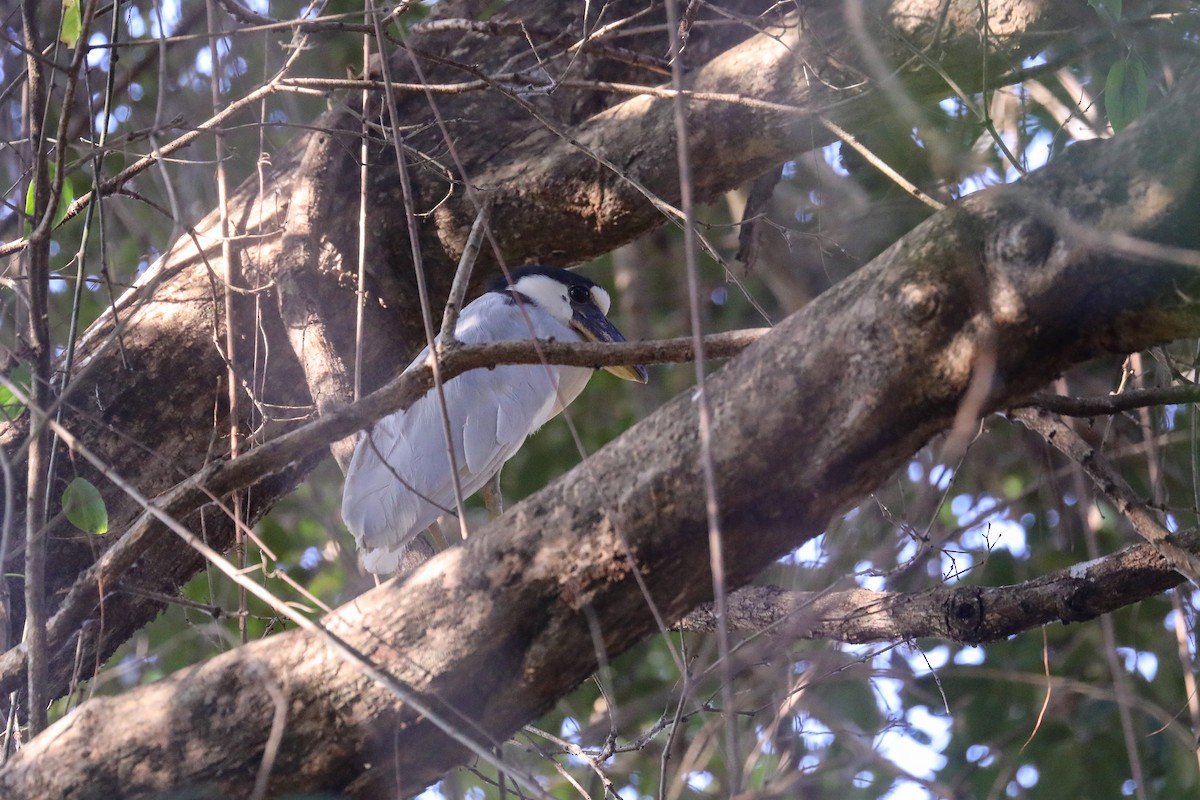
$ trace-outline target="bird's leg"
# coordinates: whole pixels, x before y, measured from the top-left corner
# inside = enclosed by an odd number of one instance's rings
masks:
[[[445,538],[438,521],[434,521],[427,529],[430,541],[436,552],[441,552],[447,549],[448,545]]]
[[[500,471],[499,471],[482,487],[482,494],[486,510],[490,519],[495,519],[503,513],[503,500],[500,485]]]

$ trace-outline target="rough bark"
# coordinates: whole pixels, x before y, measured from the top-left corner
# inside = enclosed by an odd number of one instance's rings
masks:
[[[469,182],[493,195],[493,229],[506,261],[577,261],[604,252],[663,222],[663,212],[633,185],[670,204],[679,197],[669,97],[632,96],[574,84],[521,101],[498,90],[435,95]],[[102,319],[82,338],[66,424],[144,494],[157,495],[221,455],[226,443],[209,432],[227,430],[220,249],[215,212],[182,240],[118,304],[120,349],[113,315]],[[688,111],[693,153],[713,155],[695,175],[697,200],[708,200],[824,140],[812,118],[830,112],[846,127],[856,128],[890,111],[877,95],[862,98],[874,70],[846,24],[840,0],[805,4],[801,16],[755,17],[770,4],[746,1],[744,10],[768,31],[737,23],[695,27],[686,52],[689,89],[748,99],[692,99]],[[372,151],[365,388],[377,387],[415,351],[420,329],[396,169],[390,143],[378,140]],[[906,42],[938,54],[941,66],[969,88],[977,81],[981,46],[975,2],[874,2],[867,3],[867,33],[894,64],[910,58]],[[245,409],[280,409],[279,419],[246,418],[242,426],[262,441],[294,426],[295,409],[312,409],[318,388],[307,386],[302,354],[293,353],[295,322],[284,323],[268,296],[255,318],[253,296],[238,295],[240,354],[253,353],[255,336],[266,341],[267,364],[237,363],[247,387],[263,387]],[[434,294],[443,293],[474,214],[446,153],[441,130],[433,124],[406,134],[419,212],[433,212],[421,218],[420,243]],[[234,193],[228,211],[247,289],[268,291],[282,271],[283,229],[309,137],[274,155],[262,198],[253,180]],[[316,274],[306,276],[304,295],[333,350],[350,364],[354,299],[349,278],[357,254],[355,204],[342,202],[323,215]],[[415,34],[408,43],[432,83],[455,82],[529,63],[526,37],[451,27]],[[73,663],[95,664],[158,612],[162,605],[137,592],[104,595],[104,625],[81,626],[51,641],[51,691],[63,692]],[[1014,1],[991,4],[991,56],[1020,52],[1031,35],[1097,22],[1086,2]],[[159,527],[147,532],[148,547],[122,577],[123,584],[155,594],[170,594],[201,567],[202,560]],[[50,529],[47,584],[50,614],[117,536],[99,540],[58,525]],[[527,0],[506,5],[505,18],[523,20],[534,38],[579,29],[580,5]],[[245,518],[252,522],[292,489],[320,457],[316,453],[269,474],[253,489]],[[578,56],[571,77],[654,85],[661,75],[607,56],[602,49]],[[228,516],[210,507],[189,509],[184,521],[221,550],[233,539]],[[138,505],[84,467],[105,494],[113,532],[121,532],[141,514]],[[315,199],[357,196],[357,165],[331,170],[312,189]],[[916,64],[903,74],[904,86],[918,97],[944,92],[939,75]],[[357,153],[358,124],[347,127],[339,108],[314,126]],[[400,95],[398,116],[406,123],[431,120],[425,94],[409,91]],[[622,47],[660,59],[664,40],[655,32],[621,40]],[[444,1],[433,8],[441,17],[474,19],[485,3]],[[399,50],[392,60],[394,80],[416,82],[408,51]],[[0,444],[14,454],[26,432],[20,421],[0,431]],[[608,3],[610,19],[642,8],[642,2]],[[477,283],[496,273],[496,259],[488,257],[476,269]],[[16,607],[10,630],[19,636],[23,609]],[[88,619],[100,619],[98,597]]]
[[[1188,264],[1147,258],[1145,241],[1195,248],[1200,242],[1193,220],[1200,207],[1200,142],[1186,134],[1197,125],[1200,82],[1193,73],[1162,107],[1120,136],[1089,148],[1078,147],[1018,185],[977,194],[931,219],[875,261],[780,325],[709,379],[715,461],[729,581],[736,586],[823,528],[833,514],[874,487],[938,431],[951,427],[974,387],[982,386],[974,414],[1016,402],[1074,362],[1200,333],[1200,272]],[[460,725],[463,733],[489,747],[544,710],[596,668],[595,630],[610,657],[658,630],[650,604],[668,621],[679,618],[711,593],[695,404],[687,394],[677,398],[558,481],[514,508],[486,531],[433,559],[409,577],[386,584],[342,608],[326,622],[328,629]],[[248,794],[276,711],[266,680],[286,697],[287,716],[270,786],[273,792],[326,789],[359,798],[417,791],[467,756],[431,723],[333,653],[314,633],[291,632],[244,647],[158,684],[88,703],[23,749],[0,774],[5,797],[103,797],[118,785],[128,794],[199,785],[229,797]],[[115,720],[123,727],[120,738],[104,733]],[[846,373],[831,375],[830,364],[850,365]]]
[[[857,588],[821,592],[789,591],[777,586],[749,586],[730,594],[727,622],[732,630],[768,632],[785,641],[820,639],[859,643],[930,638],[974,644],[993,641],[1054,622],[1068,624],[1086,621],[1170,589],[1183,581],[1155,547],[1144,543],[1102,558],[1060,570],[1017,585],[996,587],[962,586],[936,588],[918,592],[883,592]],[[712,633],[719,625],[711,602],[690,611],[676,626],[681,630]],[[1187,537],[1188,549],[1196,549],[1196,537]]]

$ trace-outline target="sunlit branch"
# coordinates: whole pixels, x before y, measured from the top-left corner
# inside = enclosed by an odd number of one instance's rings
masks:
[[[734,630],[772,633],[790,639],[836,640],[854,643],[883,642],[930,637],[970,644],[998,640],[1045,624],[1082,622],[1168,590],[1184,581],[1152,544],[1139,544],[1093,561],[1074,565],[1016,585],[995,587],[960,586],[936,588],[917,592],[879,592],[858,588],[825,592],[790,591],[774,586],[740,588],[729,596],[729,624]],[[711,602],[695,609],[677,623],[680,630],[710,633],[717,628]],[[1200,545],[1194,536],[1184,543],[1189,547]]]
[[[120,476],[103,460],[54,420],[46,417],[43,422],[70,447],[145,509],[141,521],[145,523],[153,522],[163,525],[194,549],[236,585],[247,590],[277,614],[317,637],[337,657],[439,727],[447,736],[473,753],[484,762],[501,769],[535,796],[549,798],[538,786],[535,780],[518,768],[501,763],[492,752],[466,733],[473,721],[460,714],[448,714],[434,707],[365,654],[326,626],[326,622],[337,621],[337,612],[325,621],[313,620],[288,603],[275,596],[267,587],[254,580],[179,522],[179,517],[143,495]],[[2,660],[5,667],[10,667],[15,659],[10,658],[13,654],[24,655],[19,650],[8,651]],[[0,379],[18,398],[25,399],[19,388],[4,379]],[[238,619],[245,619],[244,604]]]

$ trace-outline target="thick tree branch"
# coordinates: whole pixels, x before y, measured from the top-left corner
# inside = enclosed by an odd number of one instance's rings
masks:
[[[305,458],[373,423],[382,416],[409,406],[433,386],[430,368],[401,375],[355,404],[339,408],[331,404],[323,417],[232,460],[217,460],[156,499],[157,510],[181,520],[218,498],[253,485],[296,460]],[[588,367],[689,362],[694,358],[694,342],[691,338],[621,343],[510,342],[454,347],[443,352],[443,373],[448,380],[467,371],[507,363],[554,363]],[[116,594],[122,576],[147,554],[162,528],[155,514],[143,513],[98,560],[79,576],[46,626],[46,637],[52,650],[67,649],[89,618],[99,613],[107,592]],[[736,355],[767,332],[765,328],[706,335],[704,345],[708,358],[725,358]],[[25,674],[28,654],[20,647],[0,654],[0,693],[15,690]]]
[[[508,261],[574,262],[606,251],[662,223],[662,203],[674,204],[678,189],[670,95],[653,86],[646,95],[629,97],[630,86],[662,78],[636,60],[613,61],[606,52],[557,52],[548,47],[539,58],[571,60],[573,76],[602,76],[527,99],[536,115],[498,90],[437,95],[437,103],[467,175],[438,163],[446,144],[430,117],[428,102],[402,52],[394,60],[393,79],[415,90],[399,93],[399,117],[417,129],[406,134],[422,216],[420,244],[434,295],[443,295],[476,211],[462,198],[461,181],[489,190],[495,198],[492,228]],[[217,278],[223,272],[216,214],[180,242],[117,303],[125,353],[116,353],[114,317],[103,317],[82,339],[66,425],[147,496],[159,495],[209,463],[208,437],[197,432],[214,421],[220,431],[230,429],[225,402],[213,388],[227,367],[213,342],[225,339]],[[841,0],[822,0],[787,18],[774,3],[746,1],[723,6],[760,20],[765,32],[726,23],[694,26],[686,52],[694,151],[717,153],[697,175],[697,199],[711,199],[827,139],[812,120],[824,113],[852,132],[888,113],[885,103],[857,99],[867,90],[859,45],[847,35]],[[886,57],[902,65],[913,47],[938,52],[940,67],[969,89],[978,79],[982,45],[994,56],[1025,51],[1042,31],[1097,22],[1085,1],[1015,0],[992,4],[986,44],[979,40],[978,4],[970,0],[907,2],[868,0],[868,16]],[[370,157],[366,324],[364,388],[378,387],[405,365],[421,341],[407,238],[399,208],[390,141],[373,141]],[[174,593],[204,562],[170,537],[156,534],[143,540],[147,550],[120,575],[122,583],[144,591],[105,599],[105,623],[94,636],[68,638],[50,657],[53,691],[63,691],[76,655],[87,665],[102,659],[163,607],[151,598]],[[314,173],[299,168],[308,139],[273,155],[260,198],[257,179],[242,185],[229,204],[248,289],[270,285],[285,257],[283,236],[290,198],[304,196],[295,182]],[[525,37],[498,37],[473,25],[429,25],[407,40],[414,52],[425,55],[427,80],[441,85],[503,71],[505,62],[529,55]],[[323,341],[345,364],[354,349],[354,295],[345,265],[358,263],[357,208],[334,204],[321,245],[321,264],[342,265],[311,298]],[[238,331],[245,343],[261,335],[270,355],[263,378],[243,385],[260,393],[240,408],[290,410],[261,429],[271,437],[297,425],[316,404],[284,321],[266,305],[258,328]],[[83,540],[62,526],[48,532],[49,612],[89,583],[76,581],[117,538]],[[579,31],[580,4],[517,0],[504,6],[504,15],[532,31]],[[318,461],[315,455],[261,481],[250,494],[249,520],[261,516]],[[213,507],[183,520],[220,550],[232,539],[233,523]],[[662,53],[660,6],[638,23],[646,32],[620,40],[623,49],[656,58]],[[82,474],[102,485],[114,532],[134,526],[142,511],[85,467]],[[357,196],[359,176],[357,165],[326,172],[323,197]],[[941,76],[916,66],[902,75],[909,88],[921,98],[945,94]],[[0,443],[12,453],[28,430],[21,421],[0,429]],[[609,19],[645,11],[641,0],[618,0],[605,5]],[[347,134],[338,109],[313,126]],[[496,273],[497,265],[484,259],[476,270],[476,287]],[[179,147],[231,118],[207,121]],[[257,94],[230,103],[229,114],[250,106]],[[458,14],[459,4],[440,3],[432,14]],[[13,631],[19,634],[23,607],[14,605]],[[236,368],[249,376],[254,364],[240,363]],[[180,364],[188,366],[188,380],[179,380]],[[651,202],[635,183],[662,202]]]
[[[1080,360],[1200,333],[1200,309],[1189,299],[1200,290],[1200,272],[1174,263],[1156,263],[1081,239],[1040,212],[1044,203],[1069,212],[1072,223],[1189,248],[1200,243],[1193,221],[1200,205],[1200,141],[1185,134],[1200,122],[1200,79],[1185,75],[1170,100],[1118,137],[1089,148],[1076,147],[1020,184],[1021,189],[980,193],[937,215],[879,258],[782,323],[709,379],[715,462],[731,587],[744,584],[779,556],[821,531],[833,515],[884,480],[934,434],[952,424],[981,364],[992,369],[978,410],[1006,407]],[[673,621],[709,598],[707,528],[703,511],[695,404],[684,394],[558,481],[508,512],[487,530],[426,563],[413,574],[363,595],[328,619],[329,628],[434,706],[464,720],[463,731],[489,746],[548,708],[596,668],[594,632],[610,657],[658,630],[655,613]],[[416,792],[466,756],[425,721],[301,631],[251,644],[158,684],[89,703],[27,746],[0,773],[0,788],[8,797],[99,796],[111,786],[138,793],[206,782],[235,797],[251,787],[276,708],[247,664],[264,663],[287,679],[288,721],[278,750],[271,791],[319,788],[361,797]],[[125,724],[121,738],[104,734],[114,718]],[[834,374],[833,364],[854,365],[849,374]]]
[[[340,263],[322,264],[323,256],[328,259],[330,255],[321,251],[325,233],[335,222],[333,210],[340,199],[329,176],[347,168],[351,150],[346,138],[323,132],[311,135],[296,177],[298,190],[289,203],[282,250],[275,272],[279,312],[296,359],[303,371],[316,412],[322,416],[353,399],[352,380],[327,330],[327,323],[320,313],[322,292],[336,287],[336,280],[328,277],[350,267]],[[330,444],[333,455],[344,472],[352,455],[354,442],[348,439]],[[342,114],[342,124],[348,127],[353,121],[353,115]]]

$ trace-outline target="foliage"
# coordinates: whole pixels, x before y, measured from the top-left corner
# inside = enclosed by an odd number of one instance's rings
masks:
[[[95,485],[86,479],[77,477],[68,484],[62,495],[62,504],[63,512],[71,523],[86,533],[103,534],[108,532],[108,521],[106,508],[103,499]]]

